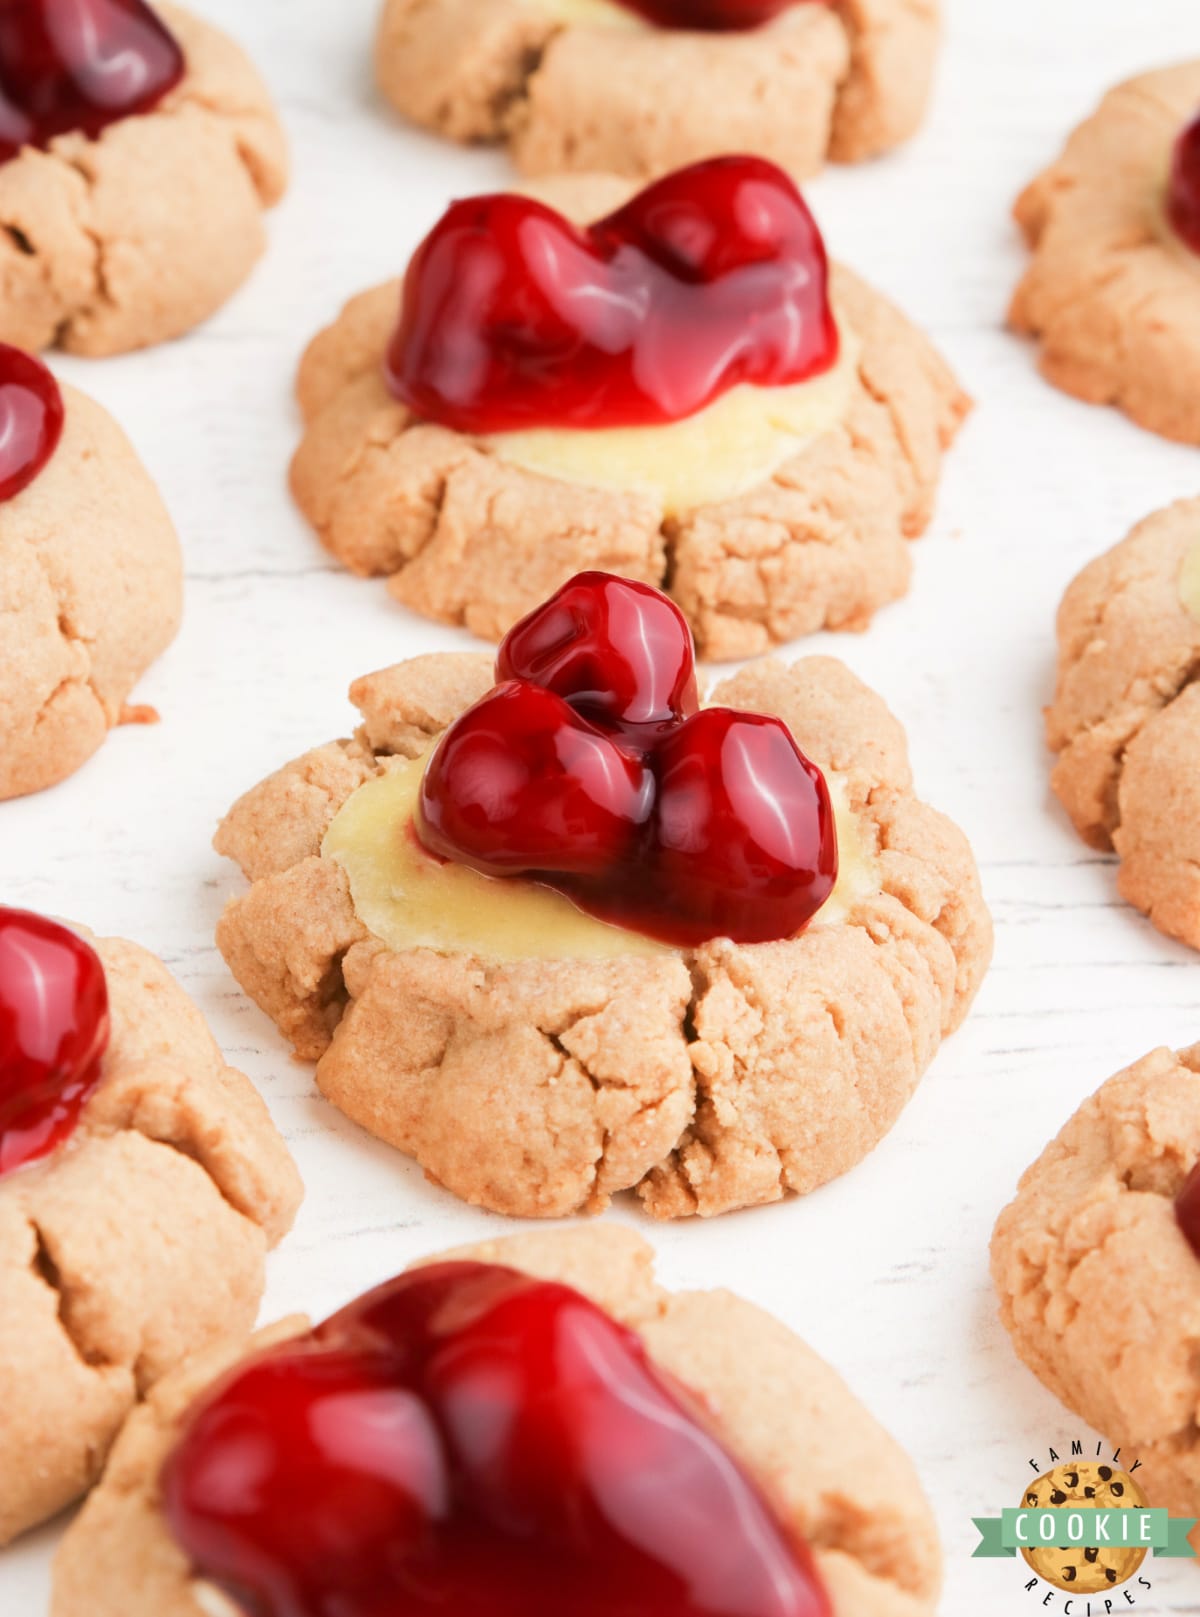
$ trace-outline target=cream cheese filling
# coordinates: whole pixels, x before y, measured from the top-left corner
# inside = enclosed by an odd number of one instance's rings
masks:
[[[346,872],[356,913],[369,932],[393,951],[422,948],[501,961],[524,959],[605,959],[620,956],[650,956],[678,952],[641,934],[588,916],[555,890],[521,879],[498,880],[457,864],[440,862],[424,851],[412,826],[427,757],[395,762],[382,776],[359,787],[338,812],[325,835],[321,854],[338,862]],[[879,880],[873,833],[851,809],[843,781],[827,773],[839,839],[839,877],[833,893],[812,925],[841,921],[859,900],[878,890]]]
[[[485,450],[510,463],[539,474],[585,487],[646,495],[658,502],[668,518],[703,505],[732,499],[769,480],[788,461],[847,416],[861,352],[861,342],[844,321],[839,319],[840,355],[832,369],[797,384],[779,387],[737,386],[691,417],[661,426],[583,429],[544,428],[484,435],[479,440]]]
[[[1200,537],[1191,544],[1185,554],[1178,581],[1178,591],[1180,600],[1185,609],[1200,622]]]

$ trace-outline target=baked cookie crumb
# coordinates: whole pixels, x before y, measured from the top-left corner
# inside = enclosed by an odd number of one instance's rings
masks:
[[[1055,699],[1046,714],[1047,743],[1058,756],[1051,785],[1087,845],[1119,854],[1118,890],[1164,932],[1196,948],[1200,942],[1200,499],[1178,503],[1146,519],[1115,547],[1088,565],[1068,587],[1058,613],[1059,666]]]

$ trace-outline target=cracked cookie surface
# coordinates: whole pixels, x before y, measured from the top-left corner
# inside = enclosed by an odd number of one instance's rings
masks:
[[[1051,785],[1087,844],[1120,855],[1119,890],[1164,932],[1200,949],[1200,500],[1182,501],[1146,519],[1115,547],[1088,565],[1068,587],[1058,613],[1059,664],[1056,697],[1046,716],[1048,743],[1058,755]]]
[[[773,24],[753,31],[718,35],[652,28],[627,11],[611,7],[608,27],[557,16],[548,0],[385,0],[376,43],[376,78],[389,101],[409,119],[457,141],[507,142],[518,166],[528,174],[603,169],[645,179],[693,161],[734,151],[768,157],[801,178],[816,172],[826,160],[858,161],[890,149],[915,134],[925,114],[940,37],[938,0],[841,0],[837,5],[800,4],[786,10]]]
[[[49,462],[30,485],[0,507],[0,800],[40,790],[68,777],[96,751],[112,726],[122,722],[126,702],[139,678],[174,638],[182,612],[182,558],[174,527],[152,482],[117,424],[91,399],[63,385],[66,410],[63,437]]]
[[[668,1293],[653,1277],[653,1250],[632,1232],[613,1227],[519,1235],[438,1255],[434,1262],[448,1258],[502,1264],[577,1288],[641,1336],[653,1361],[695,1393],[717,1422],[721,1438],[764,1489],[785,1522],[810,1544],[836,1617],[933,1617],[941,1579],[941,1557],[934,1520],[910,1460],[864,1408],[834,1370],[776,1319],[726,1291]],[[213,1590],[194,1582],[161,1514],[156,1480],[190,1403],[246,1350],[244,1345],[202,1355],[159,1386],[130,1420],[115,1448],[105,1477],[65,1539],[57,1559],[51,1617],[206,1617],[214,1609]],[[293,1320],[253,1339],[254,1347],[300,1333],[305,1323]]]
[[[1011,304],[1010,321],[1015,329],[1041,340],[1040,367],[1050,382],[1086,402],[1117,405],[1142,426],[1169,438],[1200,445],[1200,259],[1175,238],[1164,216],[1164,196],[1174,140],[1200,103],[1200,60],[1142,75],[1111,90],[1095,113],[1073,132],[1062,155],[1021,194],[1014,211],[1034,255]]]
[[[941,461],[971,406],[933,346],[894,307],[845,268],[833,267],[830,297],[861,346],[840,421],[812,438],[767,481],[743,494],[669,515],[651,494],[590,487],[539,474],[490,452],[482,441],[417,419],[390,394],[383,377],[383,357],[400,309],[399,280],[360,294],[310,345],[299,368],[298,395],[307,426],[290,472],[294,497],[325,547],[357,575],[386,577],[391,594],[412,610],[496,641],[521,617],[581,569],[609,571],[666,588],[689,618],[701,656],[719,660],[750,656],[820,629],[865,629],[876,610],[906,594],[912,569],[907,541],[920,535],[931,520]],[[542,199],[577,221],[596,219],[629,198],[629,185],[609,175],[573,176],[531,188]]]
[[[265,1254],[289,1229],[302,1193],[297,1172],[259,1097],[244,1076],[226,1065],[197,1009],[158,960],[127,940],[93,940],[107,978],[113,1029],[100,1080],[69,1140],[57,1152],[0,1180],[0,1383],[4,1388],[4,1417],[0,1424],[0,1544],[67,1507],[96,1480],[118,1427],[141,1397],[188,1354],[252,1328],[263,1290]]]
[[[1195,1417],[1200,1388],[1196,1353],[1200,1337],[1200,1262],[1177,1224],[1174,1201],[1200,1154],[1200,1045],[1176,1053],[1160,1048],[1112,1078],[1088,1099],[1022,1178],[1015,1199],[1001,1215],[992,1240],[992,1273],[1004,1321],[1019,1355],[1039,1379],[1073,1411],[1141,1464],[1136,1475],[1152,1505],[1189,1516],[1200,1515],[1200,1450]]]
[[[903,732],[880,699],[832,658],[757,665],[715,687],[712,701],[781,717],[806,755],[837,778],[873,874],[868,890],[853,892],[843,913],[788,941],[748,946],[717,940],[693,951],[580,959],[499,961],[423,948],[392,950],[369,932],[355,906],[346,869],[322,849],[333,818],[359,786],[426,752],[438,735],[494,682],[488,656],[425,656],[362,679],[351,690],[364,722],[354,738],[318,748],[269,777],[234,806],[216,835],[217,850],[236,860],[253,885],[226,906],[217,943],[239,982],[316,1070],[321,1091],[350,1117],[417,1160],[429,1176],[468,1201],[516,1216],[550,1216],[603,1208],[614,1193],[633,1188],[655,1216],[710,1215],[812,1189],[855,1165],[891,1128],[945,1034],[964,1018],[990,957],[991,927],[970,848],[957,828],[914,796]]]
[[[265,86],[239,47],[213,27],[172,4],[156,7],[185,51],[187,75],[152,113],[114,122],[96,140],[77,132],[55,138],[46,150],[28,147],[0,168],[0,340],[35,351],[55,344],[73,353],[103,357],[176,338],[212,315],[246,279],[266,244],[262,213],[281,198],[287,181],[285,137]]]

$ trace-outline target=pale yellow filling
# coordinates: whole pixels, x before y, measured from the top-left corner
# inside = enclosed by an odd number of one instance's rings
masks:
[[[1192,543],[1185,555],[1178,582],[1179,597],[1186,610],[1196,619],[1200,621],[1200,538]]]
[[[565,26],[580,26],[645,30],[651,28],[648,20],[612,0],[524,0],[527,5]]]
[[[498,880],[453,863],[441,863],[424,851],[413,832],[412,823],[426,759],[398,762],[385,774],[357,789],[340,810],[326,833],[321,852],[344,866],[358,918],[373,935],[395,951],[421,947],[501,961],[520,959],[602,959],[622,955],[657,955],[673,951],[641,934],[586,916],[560,893],[524,880]],[[851,811],[841,780],[828,777],[839,837],[840,869],[836,889],[816,920],[821,925],[841,920],[858,900],[879,889],[876,860],[858,817]]]
[[[667,516],[733,498],[768,480],[790,459],[846,417],[862,344],[842,321],[839,361],[829,371],[798,384],[774,388],[739,385],[690,418],[660,426],[586,429],[542,429],[486,435],[480,442],[492,453],[509,462],[550,477],[588,487],[646,494],[657,501]]]

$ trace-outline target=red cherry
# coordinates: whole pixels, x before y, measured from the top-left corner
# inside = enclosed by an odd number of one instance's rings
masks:
[[[1200,1162],[1197,1162],[1190,1172],[1176,1198],[1175,1205],[1176,1218],[1180,1228],[1196,1255],[1200,1258]]]
[[[255,1617],[617,1617],[832,1617],[808,1547],[789,1533],[684,1392],[651,1364],[639,1339],[575,1291],[490,1265],[449,1263],[401,1276],[344,1310],[307,1338],[283,1345],[231,1373],[195,1407],[161,1478],[167,1523],[195,1570]]]
[[[186,66],[181,48],[163,23],[143,0],[0,0],[0,161],[8,161],[25,144],[44,146],[56,137],[75,130],[94,137],[116,120],[150,111],[182,80]]]
[[[653,930],[671,942],[694,943],[719,935],[745,942],[784,938],[799,932],[828,899],[836,882],[838,866],[836,828],[826,782],[820,771],[802,754],[785,725],[777,718],[718,708],[701,711],[663,737],[654,753],[658,785],[652,877],[662,898]]]
[[[498,650],[497,680],[523,679],[557,693],[594,723],[602,726],[664,724],[693,714],[699,706],[691,631],[679,608],[660,591],[643,584],[597,572],[578,575],[511,629]]]
[[[109,1038],[108,996],[103,967],[94,950],[72,931],[33,913],[0,907],[0,1177],[50,1152],[68,1136],[100,1078],[101,1061]]]
[[[1180,134],[1174,146],[1167,196],[1167,209],[1169,220],[1175,232],[1191,251],[1200,254],[1200,114]]]
[[[467,712],[447,732],[426,769],[420,798],[418,834],[429,851],[491,874],[522,872],[586,875],[626,857],[649,814],[653,784],[645,764],[573,711],[559,695],[515,680],[502,685]]]
[[[799,0],[620,0],[626,7],[643,15],[656,26],[664,29],[698,31],[747,31],[764,25]]]
[[[11,346],[0,344],[0,503],[10,500],[31,482],[51,458],[60,440],[64,422],[64,407],[61,393],[52,374],[37,358]]]
[[[575,427],[660,424],[690,416],[738,383],[785,386],[829,369],[838,356],[838,334],[827,296],[827,261],[821,236],[794,182],[774,164],[752,157],[725,157],[694,165],[656,182],[615,213],[586,230],[577,228],[544,204],[512,194],[489,195],[455,203],[416,252],[406,277],[400,321],[384,367],[390,387],[418,415],[467,434],[538,426]]]

